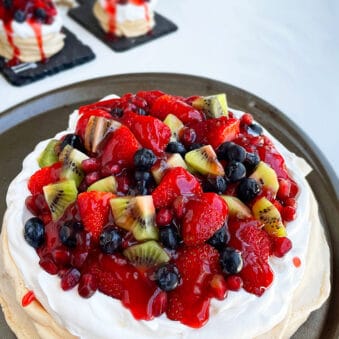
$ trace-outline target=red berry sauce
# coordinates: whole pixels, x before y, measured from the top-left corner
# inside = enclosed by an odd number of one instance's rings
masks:
[[[268,259],[271,255],[282,257],[291,249],[292,243],[287,237],[277,238],[270,235],[262,228],[261,222],[252,217],[242,219],[230,214],[227,204],[218,194],[204,191],[202,184],[203,176],[191,173],[181,167],[165,169],[158,185],[152,178],[144,184],[145,193],[141,193],[136,177],[137,170],[134,156],[138,150],[147,146],[156,156],[155,167],[158,161],[165,161],[171,154],[166,154],[166,146],[169,142],[168,128],[162,121],[169,112],[185,119],[185,127],[180,140],[187,146],[197,142],[204,145],[212,141],[215,151],[223,141],[231,141],[244,147],[247,152],[254,153],[275,170],[279,181],[279,190],[276,197],[270,190],[262,189],[259,197],[264,196],[271,201],[281,214],[284,223],[295,219],[298,186],[288,174],[284,160],[269,139],[260,133],[254,136],[249,128],[260,130],[253,125],[252,117],[247,114],[240,121],[230,113],[229,118],[208,119],[203,112],[191,106],[197,96],[188,99],[166,95],[159,91],[142,91],[139,95],[127,94],[119,98],[96,103],[81,107],[76,133],[82,140],[86,137],[86,127],[91,115],[107,120],[114,119],[123,125],[105,137],[96,153],[86,151],[90,159],[83,161],[84,179],[79,188],[79,192],[86,192],[88,186],[100,179],[113,175],[117,183],[117,190],[114,194],[101,192],[81,193],[76,202],[69,206],[58,221],[52,221],[42,190],[43,186],[56,182],[60,171],[60,163],[39,170],[30,178],[28,186],[32,194],[26,200],[26,205],[30,212],[44,221],[45,237],[43,244],[37,250],[41,267],[49,273],[60,276],[60,286],[64,291],[77,287],[79,295],[84,298],[89,298],[98,291],[118,300],[139,320],[150,320],[165,313],[168,318],[194,328],[202,327],[209,320],[209,307],[212,297],[223,301],[229,293],[244,289],[248,292],[260,296],[269,288],[274,278]],[[133,196],[142,194],[152,195],[155,210],[154,221],[158,228],[166,231],[158,243],[170,257],[169,263],[177,270],[178,284],[171,290],[162,290],[156,274],[158,267],[133,266],[123,254],[123,250],[138,243],[131,232],[117,228],[108,201],[116,196]],[[104,252],[100,244],[100,232],[109,228],[118,229],[122,239],[121,248],[112,254]],[[237,271],[230,271],[221,260],[221,250],[228,246],[235,254],[240,253],[242,262]],[[72,246],[63,242],[59,231],[66,225],[71,225],[73,236]],[[238,182],[229,183],[224,194],[236,195]],[[293,263],[297,268],[301,261],[294,257]],[[227,166],[227,160],[221,160],[223,166]],[[89,207],[84,211],[84,200]],[[218,247],[218,241],[222,241],[222,248]],[[153,107],[162,107],[158,111]],[[155,130],[155,134],[146,132]]]

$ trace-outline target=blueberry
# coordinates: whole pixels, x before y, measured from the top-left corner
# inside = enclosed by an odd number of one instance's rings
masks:
[[[227,183],[226,179],[222,176],[218,176],[214,177],[207,177],[203,182],[203,190],[206,192],[214,192],[218,194],[222,194],[227,188]]]
[[[101,251],[107,254],[112,254],[120,250],[122,246],[122,237],[119,231],[113,228],[109,228],[107,229],[106,229],[101,233],[99,242],[100,244]]]
[[[225,142],[218,148],[217,153],[218,159],[219,159],[230,161],[244,162],[246,156],[246,152],[245,148],[232,142]]]
[[[232,148],[235,144],[232,142],[224,142],[224,143],[220,145],[216,151],[217,157],[220,160],[226,160],[226,156],[230,148]]]
[[[227,179],[231,182],[235,182],[245,177],[246,175],[246,169],[244,165],[242,163],[234,161],[231,161],[225,168],[225,174]]]
[[[145,171],[149,170],[154,164],[156,162],[157,158],[151,150],[144,148],[142,148],[135,153],[134,158],[134,163],[136,168],[140,170]]]
[[[226,225],[223,225],[219,230],[215,232],[213,236],[207,240],[207,243],[219,250],[222,250],[225,246],[229,240],[229,235],[227,231]]]
[[[144,181],[138,181],[136,185],[136,194],[139,195],[148,195],[149,193],[147,186],[147,183]]]
[[[238,198],[244,202],[249,202],[261,192],[261,188],[257,181],[255,179],[251,178],[245,178],[240,181],[240,182],[237,188],[237,194]]]
[[[166,291],[171,291],[175,289],[178,285],[180,279],[178,269],[173,265],[169,264],[165,264],[165,265],[159,267],[155,273],[155,277],[157,284],[160,288],[162,290],[168,292]]]
[[[45,230],[44,225],[42,220],[36,217],[33,217],[26,221],[24,229],[24,237],[28,244],[34,248],[38,248],[44,243],[45,239]]]
[[[123,109],[119,108],[120,107],[116,107],[112,109],[110,113],[112,116],[113,117],[118,118],[122,117],[124,112]]]
[[[198,143],[194,143],[190,145],[188,149],[190,150],[188,151],[191,151],[197,149],[198,149],[204,146],[204,144]]]
[[[152,177],[150,173],[151,172],[141,171],[135,171],[134,176],[136,181],[138,182],[142,181],[148,184]]]
[[[175,226],[171,225],[172,226],[167,226],[159,228],[159,235],[160,241],[163,245],[166,248],[171,249],[175,249],[179,246],[180,242],[180,238],[177,230]]]
[[[254,124],[250,124],[247,128],[247,133],[254,136],[258,136],[263,134],[263,130],[261,126],[257,124],[253,123]]]
[[[186,153],[187,152],[185,147],[182,143],[174,141],[169,143],[166,148],[166,152],[171,153],[180,153],[183,157]]]
[[[260,161],[260,157],[255,153],[247,153],[244,162],[243,162],[246,168],[247,172],[248,175],[252,173],[255,169],[257,165],[258,165]]]
[[[26,14],[25,12],[21,10],[17,10],[14,14],[14,20],[19,23],[21,23],[25,21],[26,19]]]
[[[47,18],[47,14],[45,10],[42,8],[39,7],[35,9],[34,13],[35,17],[43,21]]]
[[[66,145],[69,145],[75,148],[84,153],[85,153],[85,150],[81,137],[75,134],[67,134],[63,139],[60,146],[61,150],[63,150]]]
[[[235,274],[239,273],[242,269],[243,265],[243,261],[241,255],[241,253],[237,250],[230,247],[227,247],[220,251],[220,257],[219,261],[223,272],[226,274]]]
[[[63,245],[70,248],[75,248],[77,244],[76,233],[75,229],[73,227],[72,223],[68,222],[64,224],[63,224],[60,229],[59,232],[59,238]]]
[[[13,4],[12,0],[4,0],[3,3],[5,8],[7,9],[11,9],[11,8]]]
[[[134,110],[136,114],[137,113],[138,115],[142,115],[143,116],[147,115],[146,111],[142,108],[138,107]]]

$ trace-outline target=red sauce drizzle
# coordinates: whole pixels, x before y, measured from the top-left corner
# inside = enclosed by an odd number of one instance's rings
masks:
[[[33,20],[29,20],[28,24],[29,23],[35,34],[39,50],[41,59],[41,62],[45,62],[46,61],[46,57],[44,51],[43,44],[42,31],[42,27],[41,23]]]
[[[296,268],[299,268],[301,265],[301,261],[299,257],[294,257],[293,259],[293,263]]]
[[[108,29],[109,34],[115,35],[116,25],[116,0],[106,0],[106,10],[109,16]]]
[[[13,36],[12,21],[6,21],[4,22],[4,26],[6,33],[7,39],[10,46],[12,47],[13,51],[13,58],[8,62],[8,66],[12,67],[20,63],[19,59],[20,53],[20,52],[19,48],[15,45]]]
[[[28,292],[23,296],[22,301],[22,306],[25,307],[29,305],[31,303],[36,300],[35,296],[33,291],[30,291]]]

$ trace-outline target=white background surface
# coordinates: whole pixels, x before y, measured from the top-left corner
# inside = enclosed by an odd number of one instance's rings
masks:
[[[282,1],[262,0],[159,0],[158,12],[173,20],[179,26],[179,30],[175,33],[123,53],[115,53],[67,16],[63,23],[83,41],[92,47],[98,57],[95,61],[21,88],[12,87],[0,76],[0,112],[34,96],[65,85],[91,78],[116,74],[135,72],[177,72],[204,76],[223,81],[245,89],[261,97],[281,110],[302,128],[318,146],[330,162],[339,177],[339,156],[337,148],[339,141],[339,0],[286,0]]]

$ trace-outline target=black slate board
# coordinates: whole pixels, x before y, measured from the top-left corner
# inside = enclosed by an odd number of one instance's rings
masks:
[[[66,35],[64,48],[60,52],[48,59],[48,61],[44,63],[40,62],[27,63],[23,63],[13,67],[6,66],[6,60],[0,57],[0,71],[10,83],[16,86],[22,86],[34,82],[43,78],[88,62],[95,58],[95,55],[89,47],[85,45],[73,34],[67,28],[63,27],[62,32]]]
[[[103,31],[93,13],[93,7],[95,0],[90,0],[86,1],[79,1],[81,5],[68,11],[69,17],[71,17],[105,44],[116,52],[122,52],[138,46],[142,44],[147,43],[170,33],[174,32],[179,28],[175,24],[166,18],[156,13],[154,18],[156,23],[152,31],[145,35],[134,38],[129,38],[121,37],[111,38]]]

